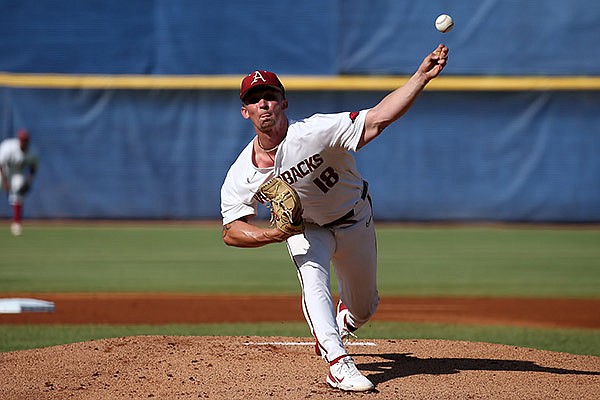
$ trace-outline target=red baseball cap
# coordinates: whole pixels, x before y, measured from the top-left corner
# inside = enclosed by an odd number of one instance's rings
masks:
[[[17,138],[22,141],[29,140],[30,136],[29,137],[29,132],[25,129],[20,129],[17,133]]]
[[[285,91],[284,87],[275,73],[263,70],[256,70],[245,77],[242,81],[240,91],[240,99],[244,100],[243,99],[249,90],[261,86],[268,86],[273,88],[279,91],[285,96]]]

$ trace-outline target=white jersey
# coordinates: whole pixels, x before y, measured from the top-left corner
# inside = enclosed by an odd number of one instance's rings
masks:
[[[20,142],[18,138],[10,138],[0,142],[0,168],[1,166],[8,177],[18,174],[22,174],[27,168],[36,167],[38,161],[36,156],[29,152],[23,152],[20,147]]]
[[[252,162],[253,140],[246,146],[229,170],[221,189],[221,210],[224,225],[247,215],[256,215],[258,202],[255,195],[260,185],[275,176],[279,176],[292,185],[298,193],[304,209],[303,216],[306,222],[325,225],[343,216],[360,201],[363,188],[363,180],[356,167],[354,156],[350,152],[356,152],[364,129],[365,119],[368,109],[357,112],[348,112],[333,114],[316,114],[300,121],[291,121],[285,138],[280,144],[276,154],[274,168],[257,168]]]

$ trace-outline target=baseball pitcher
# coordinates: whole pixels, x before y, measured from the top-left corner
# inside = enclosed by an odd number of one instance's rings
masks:
[[[242,117],[252,122],[255,134],[228,171],[221,189],[221,209],[223,220],[223,240],[227,245],[241,247],[256,247],[285,241],[291,258],[296,267],[302,291],[302,307],[305,318],[316,341],[315,351],[330,365],[326,381],[332,387],[348,391],[367,391],[374,388],[372,382],[359,371],[344,347],[347,338],[370,319],[378,306],[376,239],[371,198],[367,184],[357,170],[353,153],[361,149],[406,112],[431,80],[438,76],[446,64],[449,49],[441,43],[434,51],[426,56],[416,71],[404,85],[389,94],[372,108],[332,114],[316,114],[303,120],[291,121],[285,116],[288,105],[284,86],[275,73],[262,70],[252,72],[242,80],[240,92]],[[253,224],[251,220],[257,213],[258,202],[271,207],[273,226],[265,228]],[[329,284],[331,263],[338,281],[340,300],[335,306]]]

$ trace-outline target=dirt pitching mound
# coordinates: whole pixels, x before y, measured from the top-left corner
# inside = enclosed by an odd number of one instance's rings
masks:
[[[359,369],[377,385],[374,392],[348,394],[328,387],[324,382],[328,365],[314,354],[313,344],[308,338],[137,336],[92,341],[45,348],[4,353],[0,353],[0,399],[112,399],[121,398],[193,399],[198,398],[221,399],[326,399],[331,398],[406,399],[597,399],[600,392],[600,357],[584,356],[483,343],[428,340],[365,340],[348,347]]]

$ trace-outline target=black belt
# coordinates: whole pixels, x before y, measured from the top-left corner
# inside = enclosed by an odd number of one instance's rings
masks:
[[[354,209],[352,209],[341,217],[333,221],[321,226],[325,228],[330,228],[338,225],[345,224],[352,224],[358,221],[350,219],[355,215]],[[363,180],[363,187],[361,195],[361,199],[364,200],[368,197],[368,182]]]

